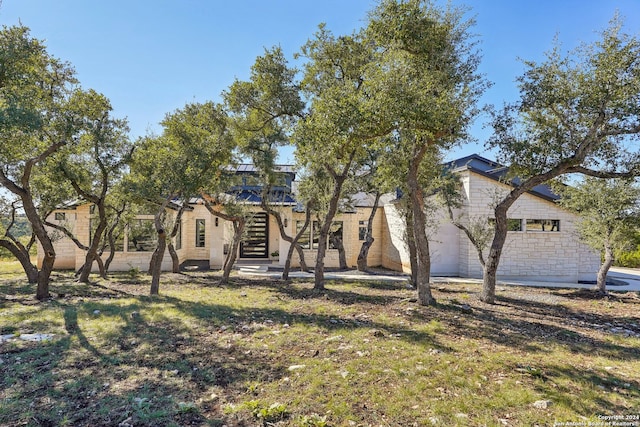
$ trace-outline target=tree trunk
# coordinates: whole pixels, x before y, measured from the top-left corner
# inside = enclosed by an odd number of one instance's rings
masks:
[[[38,273],[37,282],[36,298],[39,300],[44,300],[49,298],[49,283],[50,277],[55,261],[56,255],[53,243],[49,236],[42,220],[39,216],[30,194],[21,195],[24,211],[32,227],[32,231],[36,236],[42,247],[44,256],[41,269]]]
[[[413,230],[413,216],[408,206],[404,219],[405,221],[406,233],[405,237],[409,254],[410,270],[410,280],[411,286],[415,289],[417,289],[417,277],[418,269],[417,252],[415,240],[415,236]]]
[[[49,285],[50,277],[53,267],[55,260],[55,252],[51,253],[52,252],[45,251],[45,253],[40,271],[38,273],[37,283],[36,298],[41,301],[49,298]]]
[[[293,254],[293,252],[296,248],[296,245],[292,244],[289,247],[285,261],[284,267],[282,275],[282,280],[289,280],[289,275],[291,263],[291,259]]]
[[[338,250],[339,260],[339,269],[344,270],[348,269],[348,267],[346,259],[346,255],[342,239],[338,237],[334,236],[331,236],[331,242],[334,247]]]
[[[168,250],[172,260],[172,272],[175,273],[179,273],[180,271],[180,261],[176,251],[171,240],[170,240],[167,245]]]
[[[108,235],[108,239],[109,243],[110,251],[108,256],[104,263],[105,273],[106,274],[108,273],[111,263],[113,260],[115,256],[115,239],[111,231]]]
[[[172,239],[176,237],[180,229],[182,217],[186,206],[187,206],[187,202],[183,201],[181,206],[176,216],[173,227],[169,236],[168,246],[168,250],[172,260],[172,273],[180,273],[180,262],[179,257],[174,247]]]
[[[367,229],[365,239],[361,247],[359,254],[357,258],[357,269],[364,272],[368,271],[368,254],[371,247],[375,240],[372,235],[373,222],[378,208],[378,204],[380,199],[381,193],[376,191],[374,203],[367,224]]]
[[[309,269],[306,263],[304,252],[303,248],[296,242],[294,246],[296,251],[297,251],[299,259],[300,269],[305,272],[309,271]],[[289,265],[290,263],[290,257],[289,259]]]
[[[598,271],[597,276],[597,281],[596,290],[597,294],[602,295],[606,295],[607,292],[606,288],[607,276],[609,270],[613,264],[615,260],[613,249],[608,239],[605,243],[605,252],[604,261]]]
[[[152,271],[152,279],[150,291],[150,295],[159,295],[159,288],[162,265],[162,261],[166,247],[166,232],[161,228],[157,230],[158,238],[158,243],[155,251],[152,257],[152,262],[150,266]]]
[[[323,225],[321,228],[319,237],[318,242],[317,254],[314,272],[314,290],[324,290],[325,281],[324,276],[324,260],[326,253],[327,240],[329,227]]]
[[[99,258],[98,252],[103,235],[107,227],[107,220],[104,202],[104,194],[103,197],[93,199],[94,205],[96,206],[98,213],[98,224],[89,243],[88,249],[85,257],[85,261],[80,274],[78,281],[82,283],[89,283],[89,278],[91,273],[93,262]],[[102,269],[100,273],[104,273]]]
[[[20,263],[27,277],[28,283],[33,284],[37,283],[38,277],[38,269],[31,262],[29,251],[23,246],[18,247],[15,243],[9,240],[4,240],[0,240],[0,247],[3,247],[12,253],[12,254]]]
[[[104,279],[107,279],[107,275],[104,263],[100,255],[97,255],[96,260],[95,260],[98,265],[100,277]]]
[[[246,222],[243,218],[243,220],[233,220],[234,233],[232,245],[229,252],[224,264],[223,269],[223,275],[221,283],[227,284],[230,276],[231,271],[235,262]]]
[[[150,273],[152,277],[150,292],[151,295],[159,295],[159,287],[162,268],[162,263],[167,243],[167,238],[165,230],[163,228],[163,219],[166,212],[165,209],[172,197],[169,197],[164,200],[159,209],[154,216],[154,223],[156,231],[158,235],[157,246],[151,258],[150,267]]]
[[[494,209],[495,217],[495,228],[494,237],[484,266],[483,279],[483,288],[480,296],[480,300],[491,305],[495,303],[495,291],[497,275],[497,271],[499,264],[501,254],[507,235],[507,211],[511,204],[502,202]]]
[[[407,184],[410,200],[413,222],[413,229],[416,247],[417,268],[416,283],[418,291],[418,300],[420,305],[434,305],[436,302],[431,293],[430,286],[430,263],[429,242],[426,233],[426,216],[424,210],[424,197],[418,181],[419,156],[414,156],[410,163],[407,178]]]
[[[281,238],[290,244],[290,248],[294,247],[298,254],[301,268],[304,271],[308,271],[303,250],[297,243],[297,242],[308,226],[310,217],[308,214],[305,225],[299,233],[293,237],[287,234],[280,213],[272,208],[267,201],[269,192],[270,186],[265,186],[263,189],[261,201],[261,206],[266,212],[274,217],[278,226]],[[292,251],[288,251],[288,255],[285,264],[282,277],[283,280],[288,280],[288,274],[290,269],[291,261]],[[309,212],[309,206],[307,203],[307,212]],[[292,228],[294,226],[292,220]]]
[[[110,248],[110,252],[107,258],[104,263],[105,274],[107,274],[109,270],[110,265],[114,258],[115,254],[115,240],[114,233],[120,221],[121,217],[125,210],[127,205],[125,201],[119,209],[115,209],[116,214],[115,218],[113,222],[106,233],[107,237],[106,239]]]
[[[291,263],[291,259],[293,254],[293,250],[298,251],[300,266],[301,270],[306,272],[308,269],[305,261],[303,248],[298,244],[299,239],[306,231],[311,221],[311,203],[307,203],[305,213],[305,222],[303,226],[296,234],[291,241],[285,262],[282,277],[283,280],[288,280]]]
[[[85,261],[82,267],[78,278],[78,282],[83,283],[89,283],[89,278],[91,271],[93,262],[97,257],[97,253],[96,249],[92,246],[85,256]]]
[[[331,169],[328,170],[334,181],[333,192],[329,204],[329,208],[322,223],[318,243],[318,248],[314,273],[314,289],[323,291],[325,282],[324,277],[324,260],[326,253],[327,242],[331,224],[337,212],[343,185],[347,177],[348,172],[350,165],[350,161],[344,168],[342,174],[338,175]],[[355,151],[351,156],[355,155]]]

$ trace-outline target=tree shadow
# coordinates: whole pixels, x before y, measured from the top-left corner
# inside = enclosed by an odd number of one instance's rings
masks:
[[[577,413],[586,414],[604,413],[609,414],[628,414],[629,408],[617,399],[605,399],[602,394],[606,391],[616,393],[624,394],[626,399],[630,401],[640,401],[640,382],[636,379],[632,380],[622,375],[617,375],[610,371],[598,371],[590,369],[579,369],[565,365],[546,365],[543,371],[544,381],[536,381],[535,388],[555,403],[561,404]],[[596,388],[600,395],[585,400],[573,398],[573,390],[562,384],[564,378]]]
[[[274,288],[276,292],[289,298],[296,300],[325,299],[343,305],[351,305],[359,303],[378,305],[389,305],[405,299],[404,297],[393,295],[375,295],[359,293],[351,291],[344,291],[332,289],[330,285],[324,289],[318,290],[311,288],[304,288],[288,286],[279,286]]]
[[[615,360],[636,360],[640,358],[640,349],[630,345],[624,345],[598,338],[571,328],[570,319],[587,319],[587,314],[574,311],[562,305],[556,305],[501,295],[497,299],[497,304],[493,306],[479,303],[465,309],[455,300],[449,303],[438,303],[437,308],[442,315],[441,321],[446,322],[448,331],[456,334],[479,337],[495,343],[531,353],[548,351],[549,345],[557,344],[566,347],[571,353],[592,354],[597,351],[599,355]],[[601,315],[589,314],[591,321],[602,322],[612,321],[618,318]],[[424,315],[421,312],[415,311],[408,315],[416,320]],[[509,312],[500,312],[495,306],[500,306],[513,309]]]
[[[615,289],[616,292],[608,292],[603,295],[592,289],[574,289],[569,292],[561,293],[557,291],[550,292],[555,295],[559,295],[573,300],[588,301],[595,300],[614,301],[624,303],[640,305],[640,292],[636,291],[625,291],[622,289]]]

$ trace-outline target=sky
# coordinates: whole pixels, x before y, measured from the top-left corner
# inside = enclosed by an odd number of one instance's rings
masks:
[[[376,4],[375,0],[119,0],[100,1],[79,0],[0,0],[0,23],[9,26],[21,23],[30,28],[32,36],[44,40],[50,54],[72,64],[83,87],[101,92],[111,100],[114,116],[128,119],[133,140],[150,132],[160,133],[159,122],[169,113],[190,102],[221,101],[220,95],[235,79],[246,80],[256,57],[264,53],[264,49],[279,44],[289,60],[316,31],[319,23],[324,22],[334,34],[349,34],[365,25],[367,14]],[[516,78],[525,70],[521,60],[542,60],[545,52],[551,49],[557,36],[564,50],[570,50],[582,43],[595,41],[617,11],[624,19],[626,32],[640,36],[640,0],[452,0],[453,5],[468,7],[467,17],[477,20],[472,32],[477,35],[483,57],[480,70],[493,85],[482,97],[481,104],[501,105],[518,100]],[[488,117],[479,117],[470,130],[477,142],[461,145],[446,156],[449,160],[474,153],[493,158],[493,154],[483,146],[492,131],[484,126]],[[281,152],[280,162],[292,163],[294,159],[291,150]],[[444,6],[446,0],[435,0],[436,4]]]

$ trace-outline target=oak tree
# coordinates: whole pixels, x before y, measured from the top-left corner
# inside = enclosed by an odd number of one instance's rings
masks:
[[[507,105],[493,117],[494,134],[488,142],[488,147],[499,151],[498,160],[509,167],[508,183],[513,187],[495,206],[495,231],[485,264],[481,300],[492,304],[495,299],[496,276],[502,251],[507,235],[507,212],[521,195],[554,178],[572,173],[603,178],[627,177],[640,175],[640,151],[637,144],[640,135],[640,39],[623,33],[620,19],[614,18],[599,40],[563,55],[560,46],[555,46],[542,62],[525,61],[526,71],[518,80],[520,88],[520,101]]]

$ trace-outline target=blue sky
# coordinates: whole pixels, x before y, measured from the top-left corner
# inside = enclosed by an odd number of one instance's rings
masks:
[[[169,112],[195,101],[220,100],[219,95],[235,78],[246,79],[256,56],[262,54],[265,47],[280,45],[289,59],[323,22],[336,34],[350,33],[364,24],[367,12],[376,4],[374,0],[120,0],[100,1],[76,0],[3,0],[0,7],[0,22],[4,25],[22,24],[31,28],[32,36],[45,40],[51,54],[73,64],[83,87],[100,91],[111,99],[115,116],[128,118],[133,139],[159,129],[158,122]],[[518,99],[518,91],[514,80],[524,69],[518,58],[537,60],[550,48],[556,34],[566,50],[594,40],[618,10],[625,19],[626,32],[640,34],[640,0],[454,0],[454,5],[467,5],[478,23],[472,30],[478,35],[483,56],[481,70],[494,85],[483,97],[482,102],[498,105]],[[453,158],[476,152],[492,158],[482,145],[491,131],[481,127],[485,118],[480,118],[471,131],[479,143],[462,146],[448,155]],[[290,152],[284,152],[281,161],[294,161]]]

